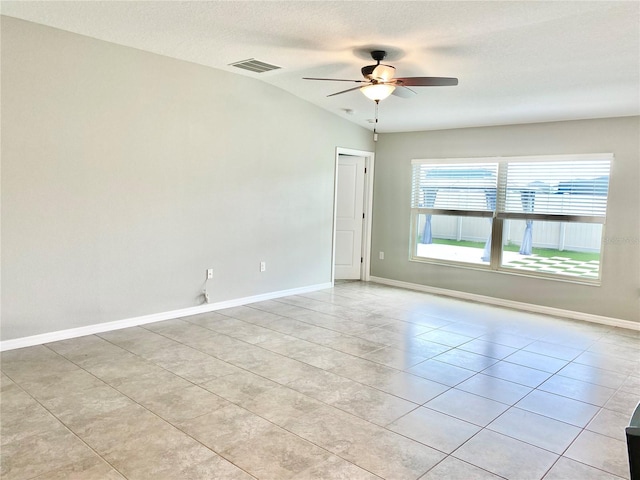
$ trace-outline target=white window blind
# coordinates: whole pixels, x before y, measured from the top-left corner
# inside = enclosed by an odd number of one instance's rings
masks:
[[[477,163],[437,164],[414,161],[412,177],[412,202],[411,207],[415,209],[423,209],[453,211],[493,212],[495,208],[497,185],[498,163]]]
[[[540,216],[551,218],[555,216],[590,217],[591,222],[603,223],[606,212],[609,179],[610,163],[609,159],[589,160],[577,160],[567,161],[523,161],[507,162],[505,166],[505,179],[501,183],[498,198],[498,215],[503,218],[533,218]]]

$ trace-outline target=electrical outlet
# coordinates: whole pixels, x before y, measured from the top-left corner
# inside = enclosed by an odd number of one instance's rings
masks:
[[[266,271],[266,262],[262,261],[264,262],[260,262],[260,272],[262,272]]]
[[[380,260],[384,260],[384,253],[385,252],[381,251],[379,253],[379,258]]]
[[[213,277],[213,270],[212,268],[208,268],[206,274],[207,272],[207,279],[212,279]]]

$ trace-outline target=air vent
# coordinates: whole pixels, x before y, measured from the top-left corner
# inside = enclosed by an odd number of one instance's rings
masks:
[[[283,68],[278,66],[270,64],[254,59],[245,60],[229,64],[230,66],[234,66],[243,69],[258,73],[262,73],[273,70]]]

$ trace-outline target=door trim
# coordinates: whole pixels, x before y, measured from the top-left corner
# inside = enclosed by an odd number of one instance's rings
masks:
[[[338,164],[340,155],[347,155],[364,157],[366,173],[364,177],[364,192],[363,205],[365,217],[363,223],[362,242],[362,246],[361,250],[363,259],[360,272],[360,280],[366,281],[370,281],[372,215],[373,209],[374,152],[341,147],[337,147],[335,155],[334,176],[334,195],[333,218],[332,248],[331,263],[331,280],[332,286],[335,282],[336,227],[337,217],[337,198]]]

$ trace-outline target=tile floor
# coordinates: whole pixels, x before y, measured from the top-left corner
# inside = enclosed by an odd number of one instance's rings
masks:
[[[617,479],[629,477],[624,429],[640,397],[640,332],[514,311],[373,284],[346,281],[331,289],[184,318],[2,353],[1,434],[2,479],[340,479],[568,479]]]

